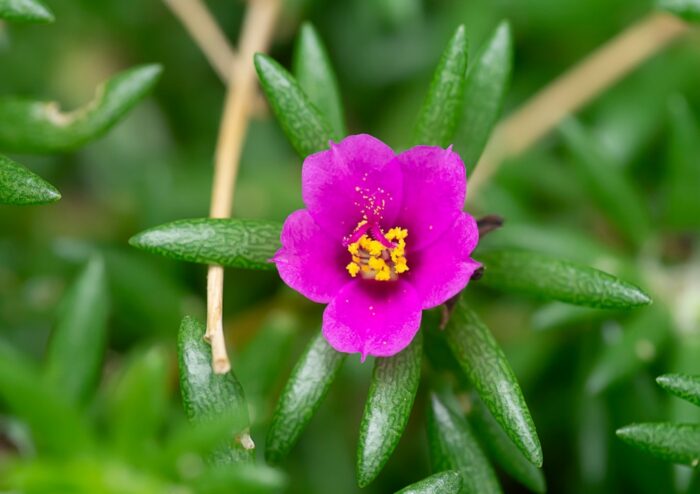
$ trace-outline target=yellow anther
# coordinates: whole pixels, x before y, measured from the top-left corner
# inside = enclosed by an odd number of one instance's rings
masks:
[[[350,262],[346,267],[346,269],[353,278],[356,277],[360,270],[360,269],[359,265],[355,262]]]
[[[405,254],[407,230],[396,227],[391,229],[383,236],[386,240],[392,243],[392,247],[387,247],[380,241],[373,238],[367,234],[363,234],[358,240],[348,245],[348,251],[352,257],[352,262],[347,265],[346,269],[351,276],[355,277],[360,273],[364,279],[372,279],[378,281],[388,281],[397,279],[398,275],[409,270]],[[358,229],[366,224],[366,220],[358,223]]]

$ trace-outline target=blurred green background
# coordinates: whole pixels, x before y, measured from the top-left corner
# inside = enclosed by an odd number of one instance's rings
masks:
[[[693,33],[659,54],[585,108],[577,122],[549,137],[526,154],[508,161],[468,207],[475,214],[497,213],[506,218],[506,226],[485,240],[491,244],[529,247],[616,273],[639,283],[661,301],[654,308],[627,315],[548,304],[480,289],[469,294],[505,349],[520,381],[543,444],[544,470],[549,492],[685,492],[689,485],[689,472],[650,458],[617,440],[614,430],[630,422],[656,420],[700,421],[698,410],[669,399],[652,381],[656,374],[673,371],[700,372],[700,208],[698,201],[674,206],[674,191],[683,186],[700,195],[700,151],[696,123],[700,112],[700,35]],[[47,26],[0,25],[0,94],[59,101],[67,109],[89,101],[96,85],[118,71],[143,63],[161,63],[165,71],[151,96],[104,137],[74,153],[39,157],[11,155],[59,188],[64,198],[53,206],[0,208],[0,339],[41,360],[62,296],[85,262],[98,251],[104,257],[109,285],[109,345],[97,399],[86,411],[92,420],[102,421],[114,381],[135,356],[155,346],[168,356],[167,406],[162,408],[160,437],[182,418],[175,364],[175,337],[183,314],[204,315],[206,268],[157,258],[129,248],[127,238],[142,230],[174,219],[207,216],[216,139],[225,89],[194,43],[162,2],[137,0],[56,0],[48,2],[58,21]],[[515,38],[515,64],[504,115],[601,44],[652,10],[651,2],[635,0],[359,0],[329,1],[289,0],[278,26],[271,54],[289,67],[294,37],[301,21],[311,20],[324,39],[337,72],[350,131],[372,133],[399,150],[409,144],[413,124],[440,53],[457,25],[464,22],[474,52],[502,18],[510,20]],[[261,448],[273,405],[301,348],[319,327],[320,309],[284,287],[275,272],[228,271],[226,277],[225,320],[235,368],[253,406],[253,437]],[[282,469],[289,474],[288,493],[358,493],[353,472],[355,444],[371,368],[352,355],[317,416]],[[282,220],[300,204],[300,162],[267,109],[261,108],[252,121],[245,144],[234,208],[235,216]],[[650,231],[626,236],[597,199],[580,162],[589,159],[606,162],[641,196]],[[364,492],[389,493],[429,474],[423,418],[425,406],[420,394],[408,430],[383,474]],[[0,463],[17,454],[32,458],[32,442],[18,418],[4,412],[0,401]],[[237,39],[244,9],[243,2],[214,0],[207,3],[231,41]],[[631,329],[642,335],[610,357]],[[526,492],[505,476],[501,478],[506,492]],[[584,151],[572,144],[579,132]],[[629,359],[620,371],[614,363]]]

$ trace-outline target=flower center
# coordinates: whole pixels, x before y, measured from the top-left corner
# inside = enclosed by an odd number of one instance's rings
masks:
[[[366,221],[362,221],[358,225],[353,235],[349,238],[347,248],[352,257],[352,261],[345,268],[353,278],[359,274],[364,279],[370,279],[378,281],[390,281],[398,279],[398,275],[409,270],[405,254],[407,229],[395,227],[390,229],[385,235],[377,225],[371,225]]]

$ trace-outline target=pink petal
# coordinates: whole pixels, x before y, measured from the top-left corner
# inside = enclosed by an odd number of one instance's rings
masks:
[[[300,210],[291,214],[284,223],[281,234],[282,247],[273,258],[282,279],[289,286],[314,302],[327,303],[332,300],[335,295],[351,278],[344,268],[349,260],[349,255],[338,239],[330,236],[317,225],[307,210]]]
[[[421,308],[428,309],[437,306],[459,293],[468,283],[473,273],[481,265],[469,257],[478,243],[478,227],[473,217],[466,213],[460,213],[459,217],[442,236],[418,252],[412,252],[408,257],[409,271],[403,275],[413,286],[421,301]]]
[[[404,178],[402,207],[399,214],[399,226],[408,228],[408,242],[412,250],[418,250],[432,242],[450,227],[461,213],[464,206],[466,191],[466,173],[464,165],[459,155],[451,150],[433,146],[416,146],[398,155],[396,159],[400,164]]]
[[[401,280],[392,283],[372,282],[356,280],[345,285],[325,310],[323,317],[323,334],[331,346],[341,352],[362,354],[363,360],[368,355],[385,357],[394,355],[402,350],[411,342],[419,328],[421,319],[421,305],[417,293],[409,283]]]
[[[304,162],[302,172],[302,193],[303,199],[310,213],[319,225],[339,238],[350,235],[365,214],[383,224],[392,223],[395,219],[401,204],[403,180],[399,164],[393,160],[395,154],[387,145],[372,136],[362,134],[347,137],[337,144],[331,143],[330,149],[308,156]]]

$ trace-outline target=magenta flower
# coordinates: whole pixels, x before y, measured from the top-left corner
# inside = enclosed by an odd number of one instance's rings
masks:
[[[419,329],[422,310],[438,306],[461,291],[479,266],[470,256],[478,241],[478,230],[475,220],[463,210],[466,192],[466,173],[461,158],[453,150],[432,146],[417,146],[397,155],[384,143],[370,135],[353,135],[305,159],[302,172],[302,196],[307,209],[294,212],[285,221],[281,235],[282,246],[273,259],[284,282],[314,302],[328,303],[323,316],[323,334],[331,346],[341,352],[378,356],[391,356],[401,351],[410,343]]]

